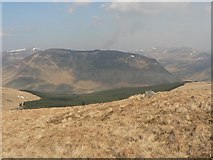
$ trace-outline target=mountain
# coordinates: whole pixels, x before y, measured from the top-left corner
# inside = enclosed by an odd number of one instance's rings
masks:
[[[183,79],[189,80],[206,81],[210,81],[211,77],[211,56],[210,52],[204,52],[191,48],[184,47],[174,48],[162,48],[152,47],[152,48],[145,50],[139,50],[135,51],[135,53],[153,58],[154,58],[160,62],[169,72],[173,73]]]
[[[12,64],[13,67],[5,68],[3,70],[3,85],[9,87],[21,89],[34,90],[48,92],[79,93],[90,92],[99,90],[130,86],[142,86],[181,81],[177,77],[170,73],[154,59],[149,58],[141,55],[118,51],[112,50],[101,50],[79,51],[64,49],[47,49],[28,56],[15,64]]]
[[[2,60],[3,58],[2,64],[3,66],[7,66],[5,65],[16,63],[17,61],[21,61],[22,60],[28,56],[40,51],[40,49],[36,48],[29,48],[27,49],[23,48],[25,49],[20,49],[7,51],[3,51],[2,54]]]
[[[1,58],[0,63],[1,61],[0,67],[2,68],[3,76],[3,81],[5,81],[5,77],[9,78],[12,72],[14,72],[18,69],[24,58],[25,58],[31,55],[40,51],[41,51],[40,49],[36,48],[26,48],[28,49],[23,48],[23,49],[12,50],[4,51],[0,53],[1,56],[0,57]]]

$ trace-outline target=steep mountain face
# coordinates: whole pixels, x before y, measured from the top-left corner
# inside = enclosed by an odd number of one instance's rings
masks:
[[[59,92],[76,93],[88,92],[119,87],[132,86],[152,85],[156,84],[180,81],[177,77],[173,75],[163,68],[156,60],[140,55],[117,51],[109,50],[76,51],[65,49],[49,49],[47,50],[38,52],[25,58],[17,65],[15,70],[11,70],[3,69],[3,85],[9,87],[42,91],[49,92],[55,91]]]
[[[178,48],[156,48],[152,48],[147,50],[137,50],[135,53],[142,55],[143,55],[154,58],[160,62],[169,72],[173,73],[183,79],[191,80],[206,81],[210,81],[211,77],[211,56],[210,52],[202,52],[198,50],[191,48],[182,47]]]
[[[7,77],[17,70],[22,62],[23,59],[31,55],[40,51],[38,48],[26,48],[28,49],[23,48],[25,49],[21,49],[6,51],[2,51],[4,52],[0,53],[1,54],[0,58],[2,58],[2,60],[0,62],[2,62],[2,65],[1,63],[0,67],[2,67],[3,75],[3,80],[5,76],[6,77]]]
[[[20,49],[7,51],[3,51],[2,54],[2,60],[3,58],[2,65],[3,67],[8,65],[8,64],[12,65],[11,64],[17,63],[17,62],[22,60],[28,56],[29,56],[40,51],[38,48],[30,48],[26,49]]]

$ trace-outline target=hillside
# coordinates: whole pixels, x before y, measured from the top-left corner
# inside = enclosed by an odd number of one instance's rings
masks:
[[[2,90],[2,107],[3,111],[7,111],[13,109],[18,108],[20,103],[28,101],[36,100],[40,99],[39,97],[27,92],[21,91],[15,89],[7,88],[3,87]]]
[[[14,64],[18,61],[20,61],[29,56],[40,51],[38,48],[26,48],[28,49],[23,48],[23,49],[12,50],[6,51],[4,51],[0,54],[2,54],[2,58],[4,61],[2,63],[3,66],[5,66],[9,64]]]
[[[141,158],[145,157],[160,158],[172,157],[176,158],[193,157],[210,157],[211,149],[210,139],[211,133],[210,129],[211,115],[211,87],[210,83],[188,83],[183,86],[168,92],[161,92],[149,97],[145,97],[142,95],[136,95],[124,100],[116,101],[107,103],[93,104],[89,105],[63,108],[56,108],[6,111],[3,115],[3,157],[21,157],[33,157],[37,158],[42,157],[109,157],[136,157]]]
[[[147,56],[153,58],[154,58],[160,62],[168,71],[183,79],[187,80],[206,81],[210,81],[211,77],[211,53],[209,52],[204,52],[191,48],[184,47],[172,48],[154,48],[156,47],[145,50],[136,51],[138,54]]]
[[[151,85],[174,82],[181,81],[177,77],[173,75],[166,70],[154,59],[148,58],[144,56],[130,53],[111,50],[101,50],[81,51],[77,51],[65,49],[50,49],[38,52],[25,58],[19,63],[14,66],[16,67],[3,67],[3,86],[20,89],[34,90],[38,91],[47,92],[72,93],[84,93],[113,88],[124,87],[131,87]]]

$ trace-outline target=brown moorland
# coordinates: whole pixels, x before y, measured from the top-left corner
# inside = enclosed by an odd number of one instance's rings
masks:
[[[198,158],[210,157],[211,149],[211,143],[210,139],[211,135],[210,127],[211,117],[211,83],[189,83],[168,92],[161,92],[149,97],[144,97],[144,95],[136,95],[123,100],[106,103],[94,104],[82,106],[59,108],[48,108],[28,110],[11,110],[3,112],[3,157],[25,158],[68,157],[74,157],[78,158],[83,157],[134,157],[141,158],[145,157],[164,158],[170,157],[179,158],[191,157]]]

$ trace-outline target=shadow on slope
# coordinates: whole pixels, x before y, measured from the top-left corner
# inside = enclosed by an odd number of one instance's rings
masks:
[[[91,93],[83,94],[61,94],[49,93],[45,93],[34,91],[26,91],[31,93],[40,97],[42,98],[40,100],[32,101],[25,102],[23,109],[31,109],[42,108],[59,107],[74,106],[91,104],[96,103],[102,103],[107,102],[124,99],[136,94],[142,94],[146,91],[148,90],[152,90],[156,92],[163,91],[168,91],[178,87],[184,84],[185,83],[180,82],[176,82],[176,83],[163,84],[151,86],[143,87],[130,87],[113,89],[95,92]]]

